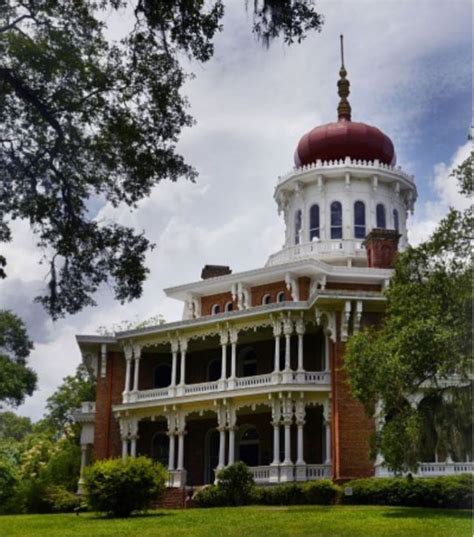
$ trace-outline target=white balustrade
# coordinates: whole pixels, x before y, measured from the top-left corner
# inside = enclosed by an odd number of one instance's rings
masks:
[[[332,469],[331,465],[317,465],[311,464],[306,466],[306,479],[310,480],[315,479],[326,478],[330,478],[332,474]]]
[[[237,377],[235,380],[235,385],[231,388],[217,381],[192,384],[186,384],[181,395],[187,396],[226,391],[233,390],[243,390],[268,386],[274,386],[272,373],[247,377]],[[330,372],[323,372],[313,371],[300,374],[292,371],[286,384],[311,385],[315,385],[330,386],[331,376]],[[133,399],[128,398],[125,402],[133,403],[146,401],[161,400],[176,397],[175,387],[171,387],[159,388],[138,391],[133,395]],[[88,412],[95,412],[95,403],[89,402],[82,405],[81,412],[85,412],[85,408],[94,408]]]
[[[474,462],[422,462],[419,464],[418,471],[414,475],[420,477],[433,477],[465,473],[474,473]],[[387,468],[382,466],[376,467],[376,476],[381,477],[389,477],[395,475]]]
[[[80,412],[83,413],[95,413],[96,409],[96,403],[91,401],[85,401],[81,403]]]
[[[270,474],[270,466],[255,466],[253,467],[249,467],[249,469],[253,476],[256,483],[265,483],[269,482]]]

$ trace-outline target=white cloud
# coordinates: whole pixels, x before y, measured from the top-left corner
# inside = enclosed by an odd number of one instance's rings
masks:
[[[197,77],[187,83],[186,90],[197,125],[183,133],[178,147],[187,160],[201,173],[196,184],[163,182],[132,212],[126,207],[114,209],[107,205],[98,209],[98,220],[114,220],[144,232],[158,247],[148,255],[149,276],[141,299],[122,306],[114,302],[110,289],[104,288],[96,298],[100,305],[54,324],[30,304],[43,280],[47,268],[36,264],[41,255],[26,222],[15,223],[15,239],[7,248],[9,279],[0,283],[1,302],[23,312],[37,343],[30,362],[38,372],[40,389],[19,411],[39,419],[46,399],[66,374],[71,374],[81,358],[73,335],[77,333],[94,333],[97,327],[136,317],[145,318],[162,313],[168,321],[180,318],[183,305],[164,296],[162,288],[198,279],[204,263],[226,263],[235,271],[262,266],[270,253],[278,249],[283,241],[283,226],[272,197],[277,178],[292,167],[294,150],[300,136],[315,125],[335,119],[337,102],[336,84],[339,67],[339,34],[344,31],[354,119],[377,125],[394,139],[400,164],[406,165],[407,148],[423,142],[423,129],[429,128],[420,121],[437,95],[455,92],[461,74],[470,69],[470,58],[445,59],[444,52],[456,49],[471,38],[470,3],[462,1],[426,0],[415,2],[368,0],[321,0],[316,3],[326,20],[322,33],[310,36],[303,44],[287,48],[275,42],[268,51],[256,43],[251,33],[251,16],[245,13],[242,2],[226,2],[225,31],[216,38],[215,57],[205,65],[190,64]],[[432,229],[449,204],[456,202],[455,187],[443,181],[449,166],[436,168],[432,181],[435,197],[433,206],[421,199],[409,235],[415,241]],[[128,18],[111,15],[105,18],[113,27],[111,33],[118,36],[130,22]]]
[[[472,150],[472,142],[467,142],[458,148],[449,163],[437,163],[434,167],[430,183],[436,196],[435,200],[427,200],[418,205],[416,209],[415,216],[409,220],[408,231],[408,237],[411,244],[416,245],[429,238],[439,222],[447,213],[450,207],[460,210],[466,209],[472,201],[467,197],[459,193],[459,187],[457,182],[454,178],[450,176],[453,170],[466,160]]]

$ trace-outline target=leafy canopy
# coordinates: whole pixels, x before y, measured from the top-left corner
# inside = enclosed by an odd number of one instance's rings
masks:
[[[471,449],[472,420],[470,375],[472,364],[472,296],[471,249],[473,222],[473,206],[462,212],[452,209],[427,241],[399,255],[392,280],[386,294],[388,302],[387,314],[381,327],[367,329],[351,337],[348,343],[345,363],[353,393],[365,406],[369,414],[384,418],[375,443],[384,456],[388,466],[397,471],[416,470],[419,459],[432,460],[436,451],[463,461]],[[472,156],[453,172],[461,191],[468,196],[472,196]],[[420,402],[420,393],[424,397],[419,405],[410,405],[408,401]],[[453,377],[464,387],[454,386],[451,381]]]
[[[153,246],[143,234],[110,221],[97,219],[97,208],[107,201],[114,207],[124,204],[133,208],[164,178],[175,182],[180,176],[194,181],[197,172],[175,150],[182,129],[193,124],[182,88],[188,75],[181,64],[184,56],[202,63],[208,61],[214,53],[213,38],[222,28],[223,0],[173,0],[166,2],[147,0],[74,0],[0,0],[0,242],[12,238],[11,219],[27,219],[36,235],[48,269],[47,290],[38,299],[54,318],[80,311],[85,306],[95,305],[93,295],[103,283],[110,283],[120,303],[139,297],[148,271],[145,265],[145,255]],[[301,41],[309,30],[320,30],[323,21],[310,0],[253,0],[253,32],[266,45],[280,35],[287,44]],[[119,41],[108,39],[106,21],[111,10],[131,17],[130,31]],[[0,276],[5,277],[6,258],[0,256]]]
[[[25,396],[32,394],[36,387],[37,377],[33,370],[27,366],[27,359],[33,347],[33,343],[29,338],[24,324],[20,318],[8,310],[0,310],[0,401],[15,406],[21,404],[24,400]]]

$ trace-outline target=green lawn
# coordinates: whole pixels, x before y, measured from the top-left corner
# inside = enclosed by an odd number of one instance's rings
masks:
[[[171,511],[160,510],[128,519],[105,519],[92,514],[26,515],[0,517],[0,537],[153,537],[158,536],[175,537],[230,536],[243,537],[266,536],[357,537],[465,537],[472,535],[470,511],[461,510],[442,510],[415,508],[348,506],[324,507],[317,506],[271,507],[252,507],[238,508],[195,509]]]

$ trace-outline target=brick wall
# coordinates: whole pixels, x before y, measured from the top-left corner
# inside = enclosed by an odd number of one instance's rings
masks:
[[[237,309],[237,305],[235,301],[233,301],[232,296],[230,292],[220,293],[218,294],[205,296],[201,298],[201,316],[211,315],[212,307],[217,303],[220,307],[220,312],[225,312],[225,307],[228,302],[232,302],[234,311]]]
[[[311,279],[307,277],[299,277],[298,280],[299,292],[299,296],[300,300],[308,300],[311,281]]]
[[[96,410],[93,457],[95,461],[106,458],[119,456],[121,453],[121,443],[119,423],[112,414],[112,406],[121,403],[125,380],[125,360],[122,353],[110,352],[107,355],[107,373],[105,378],[98,377],[97,381]]]
[[[278,293],[283,292],[285,293],[285,301],[291,301],[292,299],[290,291],[288,290],[284,281],[280,281],[273,283],[257,286],[251,288],[251,302],[252,306],[257,306],[262,304],[262,300],[265,295],[268,294],[271,296],[271,302],[277,302],[277,297]]]
[[[374,421],[366,416],[363,406],[351,396],[346,374],[342,368],[345,346],[344,342],[330,343],[330,349],[332,377],[332,400],[333,410],[332,436],[333,440],[332,445],[333,475],[335,480],[345,480],[357,477],[364,477],[373,475],[373,462],[369,457],[369,442],[374,429]]]

